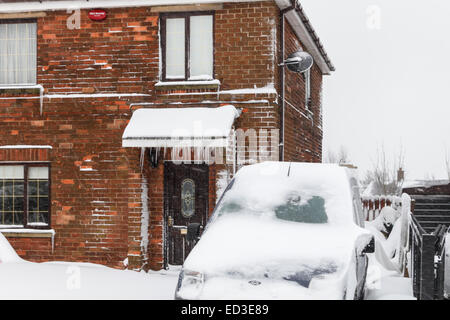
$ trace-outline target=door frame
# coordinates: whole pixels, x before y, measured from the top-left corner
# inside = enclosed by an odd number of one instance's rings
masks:
[[[163,265],[164,269],[168,270],[169,254],[169,242],[170,232],[168,224],[168,218],[170,214],[169,197],[169,182],[172,177],[170,177],[167,168],[172,165],[175,166],[186,166],[184,167],[204,165],[206,169],[206,173],[207,177],[206,181],[207,185],[206,189],[208,192],[205,198],[205,207],[204,220],[206,226],[209,216],[209,165],[204,163],[200,164],[191,163],[193,164],[175,164],[169,160],[165,160],[163,163],[164,167],[163,178],[163,238]]]

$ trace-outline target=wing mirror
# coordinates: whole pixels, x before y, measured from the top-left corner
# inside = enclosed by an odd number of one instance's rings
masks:
[[[201,223],[190,223],[187,227],[187,229],[186,240],[195,244],[199,239],[200,237],[200,233],[202,228],[200,224]]]
[[[358,241],[357,249],[359,255],[363,255],[369,253],[374,253],[375,251],[375,239],[373,235],[364,235],[360,237],[359,236]]]

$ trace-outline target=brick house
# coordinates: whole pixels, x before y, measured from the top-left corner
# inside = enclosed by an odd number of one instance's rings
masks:
[[[0,229],[21,256],[32,261],[60,260],[93,262],[120,268],[127,264],[130,269],[159,269],[170,264],[180,264],[190,249],[184,235],[187,222],[205,223],[224,185],[241,165],[267,159],[294,161],[321,162],[322,153],[321,87],[323,75],[329,75],[334,68],[300,4],[289,0],[251,1],[192,1],[148,0],[114,1],[70,1],[75,7],[68,8],[64,1],[9,1],[0,3],[0,194]],[[290,72],[280,65],[292,52],[305,50],[315,59],[312,68],[304,74]],[[243,134],[243,147],[238,145],[236,132]],[[257,145],[256,154],[251,147],[253,142]]]

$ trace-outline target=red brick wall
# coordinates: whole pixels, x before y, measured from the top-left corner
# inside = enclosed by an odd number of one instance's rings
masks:
[[[157,270],[162,268],[164,261],[164,254],[163,241],[164,233],[163,229],[164,219],[164,165],[163,161],[159,161],[158,167],[148,171],[148,181],[150,182],[149,193],[149,209],[150,213],[149,234],[149,253],[150,267]]]
[[[158,14],[150,12],[150,8],[143,7],[139,8],[126,8],[108,9],[108,18],[102,21],[91,21],[88,17],[88,10],[81,10],[81,22],[80,29],[69,30],[66,25],[66,20],[71,15],[63,11],[47,12],[47,16],[38,19],[38,83],[43,85],[47,92],[57,93],[78,92],[88,93],[105,92],[133,92],[146,93],[150,92],[149,81],[154,81],[155,76],[158,72],[159,55],[158,46]]]
[[[0,99],[0,129],[10,134],[0,136],[0,145],[28,144],[51,145],[53,149],[50,155],[52,187],[51,226],[55,231],[55,251],[41,250],[42,242],[49,243],[49,239],[23,238],[11,238],[12,244],[24,257],[34,261],[55,260],[88,261],[123,268],[122,261],[128,256],[131,268],[140,267],[141,217],[141,175],[139,165],[139,150],[121,148],[121,136],[131,114],[129,103],[140,101],[145,101],[146,97],[106,97],[44,98],[43,115],[39,113],[38,91],[33,94],[25,90],[1,90],[2,98],[17,97],[21,99]],[[37,78],[47,94],[60,94],[131,93],[148,94],[151,90],[150,81],[156,82],[158,68],[157,15],[150,13],[150,8],[108,9],[108,19],[102,22],[94,22],[87,19],[87,10],[82,10],[81,30],[68,30],[65,22],[69,15],[65,12],[48,12],[46,17],[38,19],[38,59]],[[0,152],[0,159],[4,161],[36,161],[39,154],[23,155],[12,150]],[[30,99],[23,99],[28,96],[35,96]]]
[[[39,262],[52,260],[52,245],[51,238],[30,238],[12,237],[8,237],[7,239],[16,251],[18,255],[27,260],[32,261],[37,261]]]
[[[278,17],[279,11],[274,2],[265,2],[224,4],[223,8],[215,13],[215,77],[221,81],[221,87],[180,88],[156,89],[155,84],[159,79],[159,54],[158,15],[147,8],[108,9],[108,18],[100,23],[87,19],[87,10],[81,10],[81,30],[68,30],[66,26],[67,13],[63,11],[48,11],[46,17],[38,18],[38,59],[37,78],[47,94],[138,93],[142,96],[89,96],[44,98],[43,111],[41,116],[38,93],[16,90],[0,90],[0,131],[6,134],[0,136],[0,145],[26,144],[31,145],[52,145],[52,151],[0,151],[0,161],[34,161],[46,159],[51,162],[52,195],[51,226],[56,232],[54,254],[49,249],[49,239],[10,238],[13,245],[23,257],[36,261],[53,260],[87,261],[121,267],[123,259],[128,258],[130,268],[140,268],[142,264],[141,242],[142,178],[147,177],[150,215],[148,254],[150,268],[157,269],[163,265],[163,243],[164,169],[162,163],[156,169],[149,169],[147,158],[144,174],[139,167],[139,148],[121,148],[121,135],[131,115],[130,104],[142,102],[160,103],[154,107],[167,107],[170,102],[188,102],[193,104],[175,106],[218,106],[225,103],[232,103],[243,111],[235,126],[243,129],[280,128],[278,96],[274,93],[240,94],[217,92],[221,90],[261,87],[274,83],[278,91],[278,51],[274,44],[280,34]],[[321,74],[315,66],[312,75],[314,126],[286,107],[286,160],[320,161],[322,132],[316,128],[320,121],[319,117]],[[302,109],[302,85],[295,75],[288,74],[287,100]],[[210,169],[210,210],[214,208],[215,198],[214,167]],[[287,54],[297,47],[291,31],[287,28]],[[215,102],[203,104],[205,100]]]
[[[31,145],[51,145],[53,150],[41,149],[6,149],[0,151],[0,158],[4,161],[50,161],[52,186],[51,227],[56,230],[55,241],[55,251],[52,256],[48,250],[39,250],[28,253],[24,256],[36,261],[49,260],[65,260],[94,262],[117,266],[130,254],[135,252],[132,239],[140,243],[140,205],[141,181],[139,167],[139,150],[121,148],[121,135],[129,117],[128,107],[119,114],[110,114],[112,107],[119,111],[116,99],[88,99],[84,102],[70,99],[60,99],[44,100],[44,116],[39,116],[38,100],[33,100],[31,107],[26,100],[0,100],[0,131],[5,132],[17,131],[17,135],[0,135],[0,145],[26,144]],[[25,240],[13,240],[13,245],[22,252]],[[33,238],[27,243],[47,241]]]
[[[322,156],[322,135],[321,99],[322,75],[320,70],[315,63],[311,71],[311,103],[310,110],[312,113],[312,120],[308,118],[309,115],[305,107],[305,82],[303,76],[286,70],[285,76],[286,82],[285,134],[285,161],[321,162]],[[286,59],[289,54],[298,50],[305,50],[305,48],[296,36],[290,25],[286,21],[285,28],[285,38],[286,44],[285,49]]]
[[[270,83],[274,83],[276,60],[276,40],[279,9],[274,2],[257,2],[250,3],[224,4],[223,10],[216,11],[215,22],[215,65],[216,77],[221,80],[223,89],[251,88],[255,86],[263,87]]]

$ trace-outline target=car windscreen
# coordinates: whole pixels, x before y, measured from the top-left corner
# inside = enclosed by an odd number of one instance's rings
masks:
[[[325,199],[321,195],[303,196],[298,192],[292,191],[285,195],[284,199],[276,204],[265,207],[261,206],[249,199],[242,197],[237,197],[231,193],[230,188],[226,191],[217,207],[217,216],[236,214],[248,214],[264,216],[273,216],[281,220],[304,223],[328,223],[328,217],[326,212]]]
[[[286,202],[281,205],[277,206],[274,210],[277,218],[279,219],[296,222],[311,223],[326,223],[328,219],[325,209],[325,201],[322,197],[318,196],[314,196],[307,200],[303,202],[300,196],[294,196],[288,198]]]

